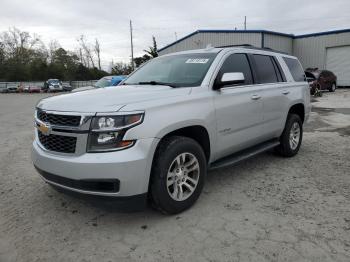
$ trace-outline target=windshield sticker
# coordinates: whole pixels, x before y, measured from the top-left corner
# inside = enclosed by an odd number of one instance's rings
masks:
[[[200,64],[206,64],[209,60],[210,59],[205,59],[198,58],[194,59],[188,59],[185,63]]]

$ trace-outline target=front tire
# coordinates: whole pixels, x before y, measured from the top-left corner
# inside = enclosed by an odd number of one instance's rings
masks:
[[[329,92],[335,92],[336,88],[336,84],[334,82],[330,88],[329,87]]]
[[[280,145],[276,147],[276,151],[281,155],[285,157],[291,157],[295,156],[298,152],[300,148],[302,142],[303,132],[303,125],[301,119],[299,115],[293,114],[289,114],[287,118],[287,119],[284,130],[280,138]]]
[[[205,155],[201,146],[195,140],[185,137],[176,136],[164,139],[157,150],[153,163],[151,178],[151,185],[150,190],[153,206],[164,213],[171,214],[177,214],[191,207],[197,200],[203,188],[207,171],[207,163]]]

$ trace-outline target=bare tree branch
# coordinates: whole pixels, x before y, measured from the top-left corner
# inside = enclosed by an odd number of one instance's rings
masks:
[[[98,65],[99,70],[101,70],[101,66],[100,51],[100,45],[98,40],[96,37],[95,42],[94,50],[97,57]]]

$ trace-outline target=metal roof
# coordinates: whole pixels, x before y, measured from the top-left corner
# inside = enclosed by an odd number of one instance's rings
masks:
[[[326,35],[335,34],[346,33],[350,32],[350,29],[340,29],[342,30],[337,30],[327,31],[316,33],[307,34],[295,36],[293,37],[297,39],[299,38],[302,38],[313,37]]]
[[[159,49],[158,51],[162,51],[194,35],[201,33],[257,33],[274,35],[281,36],[289,37],[293,39],[294,39],[319,36],[333,34],[345,33],[350,32],[350,29],[342,29],[340,30],[327,31],[323,32],[309,34],[299,35],[297,36],[293,34],[289,34],[272,31],[266,30],[198,30],[181,38],[174,42],[169,44],[164,47]]]

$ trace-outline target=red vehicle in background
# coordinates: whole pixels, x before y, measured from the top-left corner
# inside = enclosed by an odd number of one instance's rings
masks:
[[[337,79],[336,75],[332,72],[327,70],[320,70],[317,68],[310,68],[306,69],[305,74],[310,86],[310,91],[312,95],[313,95],[323,90],[327,90],[331,92],[335,91],[337,87]]]
[[[41,87],[31,84],[26,85],[20,84],[18,88],[18,92],[31,93],[40,93],[41,91]]]
[[[41,87],[32,85],[28,86],[28,92],[31,93],[40,93],[41,91]]]

